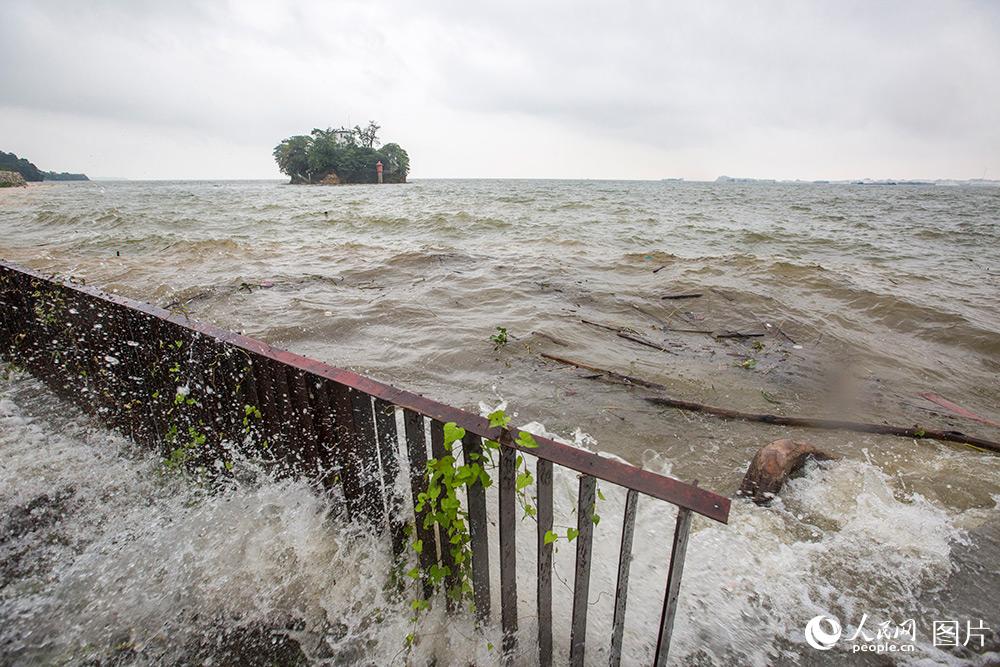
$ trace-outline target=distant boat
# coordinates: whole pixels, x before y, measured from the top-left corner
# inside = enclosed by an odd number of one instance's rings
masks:
[[[660,180],[663,182],[682,182],[685,180],[682,178],[664,178]]]

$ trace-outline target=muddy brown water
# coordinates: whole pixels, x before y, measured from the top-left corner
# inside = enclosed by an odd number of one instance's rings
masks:
[[[729,528],[696,521],[674,656],[679,664],[835,664],[839,661],[988,662],[998,649],[1000,457],[951,444],[730,422],[650,405],[641,392],[541,358],[542,351],[666,384],[677,397],[751,411],[835,416],[956,430],[1000,440],[1000,429],[959,417],[919,396],[933,391],[989,420],[1000,421],[1000,189],[984,187],[793,185],[538,181],[420,181],[401,187],[293,187],[274,182],[66,183],[0,192],[0,257],[45,271],[82,277],[89,283],[163,306],[475,411],[504,401],[519,421],[635,463],[732,495],[756,448],[778,437],[804,438],[844,459],[811,467],[768,509],[736,503]],[[406,622],[369,620],[394,614],[394,601],[368,590],[334,596],[321,559],[365,567],[378,580],[378,545],[359,546],[313,534],[323,503],[305,489],[257,476],[225,498],[207,497],[157,473],[158,462],[71,415],[28,378],[13,374],[0,397],[4,524],[0,649],[14,663],[72,655],[81,648],[135,662],[213,655],[204,638],[219,635],[219,654],[275,636],[282,651],[294,637],[304,660],[396,661]],[[636,620],[626,657],[648,661],[672,517],[668,508],[649,504],[638,572],[653,582],[629,601]],[[808,619],[822,613],[840,618],[848,638],[866,613],[867,625],[916,619],[915,654],[858,655],[844,639],[829,653],[810,648],[802,634]],[[204,593],[180,593],[180,581],[124,575],[142,570],[157,545],[198,538],[195,525],[228,510],[235,544],[219,539],[175,562],[186,585]],[[448,663],[492,659],[469,627],[466,634],[428,633],[421,650]],[[931,638],[933,620],[989,625],[983,649],[934,647]],[[262,512],[271,537],[300,569],[298,581],[264,566],[252,547]],[[242,574],[256,581],[237,622],[223,582]],[[102,524],[85,516],[115,482],[107,468],[128,476]],[[613,570],[617,540],[614,496],[598,544]],[[583,320],[629,331],[670,351],[642,346]],[[73,470],[57,465],[64,452],[102,462]],[[149,506],[170,517],[170,530],[150,528]],[[499,325],[509,330],[509,342],[497,352],[489,339]],[[763,334],[752,338],[726,338],[676,329]],[[55,614],[42,649],[32,630]],[[611,594],[598,584],[591,603],[600,611]],[[131,540],[109,528],[132,520]],[[566,479],[564,506],[568,512],[574,482]],[[161,624],[169,624],[176,642],[163,642]],[[595,643],[591,660],[605,661]]]

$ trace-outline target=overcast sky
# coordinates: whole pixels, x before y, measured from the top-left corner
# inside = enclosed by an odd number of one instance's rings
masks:
[[[284,137],[322,127],[380,121],[383,140],[401,143],[411,156],[412,177],[714,178],[720,174],[778,178],[929,177],[1000,177],[1000,3],[932,2],[721,3],[611,2],[350,2],[36,1],[1,0],[0,10],[0,149],[27,156],[41,168],[134,178],[278,178],[270,150]]]

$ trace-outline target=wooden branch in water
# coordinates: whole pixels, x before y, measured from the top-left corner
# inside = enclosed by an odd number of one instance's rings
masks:
[[[658,405],[708,414],[727,419],[796,427],[847,431],[928,439],[966,444],[1000,454],[1000,442],[967,435],[957,431],[930,430],[917,427],[906,427],[831,419],[744,412],[661,395],[644,397],[646,401]],[[623,384],[632,385],[662,392],[668,391],[664,385],[579,362],[542,353],[544,358],[564,364],[599,373]]]
[[[541,357],[567,365],[576,367],[582,369],[592,371],[601,375],[605,375],[617,381],[622,384],[639,386],[660,391],[667,391],[667,386],[639,378],[622,374],[609,370],[585,364],[586,363],[571,360],[546,353],[540,353]]]
[[[636,343],[671,354],[677,355],[676,351],[667,348],[654,342],[632,335],[624,331],[620,331],[616,334],[622,338]]]
[[[670,326],[669,322],[664,320],[656,315],[636,304],[632,304],[632,307],[658,323],[666,331],[670,332],[693,333],[714,336],[715,332],[711,330],[698,329],[675,328]]]
[[[676,352],[657,343],[645,339],[631,333],[633,330],[626,328],[621,328],[610,326],[584,319],[580,319],[582,323],[597,327],[614,332],[621,338],[655,349],[671,354],[677,354]]]
[[[718,339],[729,338],[735,338],[740,339],[758,337],[763,337],[765,333],[746,333],[734,331],[725,331],[714,334],[714,337]]]
[[[584,319],[579,320],[585,324],[596,327],[611,331],[617,333],[624,330],[624,328],[612,326]]]
[[[660,299],[669,300],[676,300],[698,298],[704,295],[700,292],[698,293],[684,293],[664,295]]]

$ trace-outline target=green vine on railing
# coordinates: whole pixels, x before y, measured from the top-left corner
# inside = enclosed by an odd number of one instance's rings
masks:
[[[418,564],[405,574],[415,580],[424,579],[435,592],[443,588],[447,598],[457,603],[466,602],[471,613],[475,611],[472,581],[472,552],[468,513],[458,495],[460,489],[479,484],[485,489],[493,485],[492,472],[498,468],[496,456],[502,446],[497,440],[483,440],[481,453],[465,449],[462,444],[466,431],[451,421],[443,425],[443,442],[444,456],[427,460],[427,490],[417,496],[414,509],[417,516],[423,515],[423,528],[432,529],[437,526],[439,537],[455,567],[435,562],[424,572]],[[523,517],[537,521],[537,510],[528,494],[528,489],[534,482],[534,476],[528,468],[522,455],[518,454],[515,461],[515,497],[523,512]],[[431,608],[431,602],[422,596],[411,600],[413,630],[405,637],[405,647],[410,650],[416,640],[415,628],[420,613]],[[509,424],[511,419],[502,408],[488,414],[490,428],[501,428],[502,437],[510,437]],[[571,542],[580,534],[576,527],[566,527],[563,536],[549,529],[544,536],[544,544],[551,544],[561,539]],[[513,442],[520,449],[534,449],[539,446],[531,433],[519,430]],[[434,548],[417,538],[410,546],[418,556],[427,548]],[[594,512],[593,521],[596,526],[601,518]],[[603,494],[598,490],[599,498],[603,500]]]

